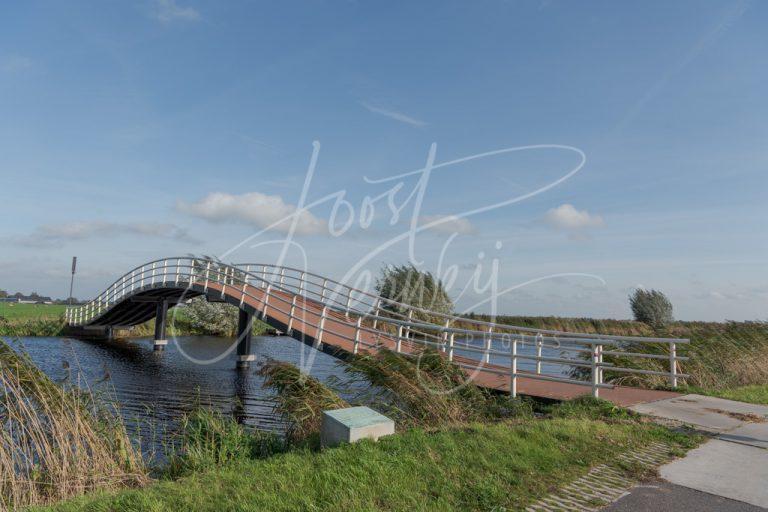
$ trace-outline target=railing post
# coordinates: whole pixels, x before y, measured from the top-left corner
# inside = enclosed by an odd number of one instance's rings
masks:
[[[243,305],[245,300],[248,283],[247,282],[247,275],[245,280],[244,280],[241,294],[240,307],[241,309]]]
[[[325,299],[325,295],[327,284],[327,279],[323,279],[321,293],[321,297],[320,302],[323,303],[324,303]]]
[[[285,269],[283,266],[280,271],[280,279],[279,284],[281,288],[284,288],[285,278]]]
[[[207,292],[209,284],[210,270],[210,261],[208,261],[206,267],[205,279],[204,286],[204,292],[208,293]]]
[[[670,384],[672,388],[677,388],[677,365],[676,344],[673,340],[670,344]]]
[[[221,272],[220,270],[217,274],[218,278],[222,283],[221,295],[219,296],[223,299],[225,296],[228,279],[228,275],[229,269],[225,266],[223,269],[223,279],[221,276]]]
[[[399,353],[401,352],[402,344],[403,330],[403,326],[399,324],[397,332],[396,348],[396,352]]]
[[[413,310],[409,309],[407,317],[407,320],[409,324],[406,328],[405,333],[405,338],[410,339],[411,332],[410,323],[412,322],[413,314]]]
[[[306,272],[302,271],[300,275],[299,290],[299,294],[304,295],[305,290],[305,286]]]
[[[513,338],[511,346],[510,378],[510,394],[513,399],[517,396],[517,340]]]
[[[449,328],[450,323],[450,319],[446,319],[444,326],[445,331],[444,329],[442,336],[443,341],[441,349],[441,351],[445,353],[447,351],[447,347],[446,347],[448,339],[449,334],[447,329]]]
[[[378,297],[375,302],[373,315],[374,315],[372,326],[372,329],[376,330],[377,328],[378,319],[380,311],[380,303],[381,301]]]
[[[153,286],[154,286],[155,282],[156,264],[154,261],[152,264],[152,268],[150,285]]]
[[[490,351],[492,348],[492,338],[493,326],[489,326],[488,331],[488,335],[486,339],[485,346],[485,351],[483,359],[485,363],[490,363]]]
[[[271,293],[271,284],[272,283],[268,284],[264,293],[263,307],[262,314],[262,320],[266,321],[267,317],[268,302],[269,296]]]
[[[345,315],[348,319],[351,305],[351,289],[348,288],[347,294],[346,309]]]
[[[453,362],[454,352],[454,339],[455,333],[451,333],[449,337],[448,362],[449,361]]]
[[[599,384],[603,384],[603,353],[604,348],[603,345],[598,345],[598,382]]]
[[[324,330],[325,322],[327,315],[327,306],[324,306],[321,313],[321,317],[318,325],[317,334],[314,345],[315,349],[322,349],[322,341]]]
[[[264,288],[267,286],[266,271],[266,265],[262,265],[262,286],[260,287]]]
[[[592,391],[592,397],[599,398],[599,360],[600,354],[599,349],[599,345],[592,345],[591,369]]]
[[[295,311],[297,299],[297,295],[293,295],[291,305],[288,322],[286,332],[287,336],[291,334]]]
[[[537,333],[536,338],[535,344],[536,348],[536,374],[541,374],[542,368],[542,361],[541,363],[543,341],[543,337],[541,333]]]
[[[359,349],[360,338],[361,332],[361,327],[362,317],[358,317],[356,323],[356,328],[353,347],[353,354],[357,356]]]
[[[182,271],[181,266],[181,260],[177,259],[176,263],[175,272],[175,285],[178,286],[180,277]]]

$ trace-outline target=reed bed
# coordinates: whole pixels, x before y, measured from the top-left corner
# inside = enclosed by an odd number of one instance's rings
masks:
[[[0,317],[0,336],[16,337],[25,336],[58,336],[62,334],[65,327],[65,323],[63,317],[56,318],[52,317],[17,319],[8,319]]]
[[[677,322],[664,329],[651,331],[654,336],[690,339],[690,344],[677,344],[677,354],[691,358],[678,364],[678,372],[689,375],[686,379],[679,379],[681,384],[708,391],[719,391],[748,385],[765,385],[768,381],[768,322]],[[662,376],[630,375],[605,370],[605,379],[616,384],[663,388],[668,386],[668,379]],[[657,360],[610,356],[606,356],[605,361],[616,365],[661,371],[669,371],[669,363],[666,359]],[[665,344],[643,344],[642,352],[664,355],[669,355],[669,346]],[[624,348],[630,352],[640,350],[629,343]],[[620,334],[610,332],[604,334]]]
[[[406,355],[386,349],[381,349],[375,353],[365,354],[350,357],[343,366],[345,372],[351,376],[351,386],[356,382],[373,385],[355,387],[363,390],[353,399],[358,402],[371,403],[395,419],[402,428],[418,427],[425,428],[435,428],[478,421],[492,421],[531,413],[530,405],[521,399],[514,399],[477,386],[460,367],[449,361],[434,349],[425,349],[413,355]]]
[[[316,443],[320,430],[323,410],[347,407],[349,404],[334,391],[316,379],[302,372],[295,366],[289,363],[272,360],[262,364],[257,373],[266,379],[262,385],[266,388],[270,388],[276,392],[276,411],[288,421],[289,425],[286,435],[286,440],[289,444]]]
[[[75,387],[68,389],[57,385],[31,363],[28,359],[0,340],[0,455],[0,510],[10,510],[32,505],[49,504],[96,490],[108,490],[143,484],[149,480],[140,455],[131,442],[122,423],[114,412],[97,404],[92,395]]]
[[[494,421],[512,417],[531,415],[532,408],[529,402],[481,389],[468,379],[462,370],[435,351],[426,350],[414,356],[408,356],[381,348],[376,354],[351,356],[339,364],[350,377],[342,385],[338,379],[331,378],[328,386],[301,371],[290,363],[270,361],[263,364],[258,372],[265,377],[264,386],[276,392],[277,410],[289,423],[287,438],[289,443],[314,445],[320,430],[323,410],[340,408],[352,405],[368,405],[394,419],[398,429],[402,431],[415,427],[433,429],[479,421]],[[339,395],[349,396],[348,402]]]

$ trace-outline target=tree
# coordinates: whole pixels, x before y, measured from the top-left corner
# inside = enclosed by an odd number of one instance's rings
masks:
[[[637,289],[629,298],[631,308],[636,320],[647,324],[655,328],[661,328],[666,326],[674,321],[673,314],[673,307],[670,301],[662,292],[655,290],[651,290]]]
[[[440,280],[434,277],[432,273],[421,271],[412,265],[404,265],[400,266],[385,266],[382,270],[376,284],[376,290],[381,297],[404,304],[443,314],[452,314],[454,309],[453,303]],[[396,304],[391,304],[384,302],[383,307],[388,310],[401,314],[407,314],[407,308]],[[430,320],[429,315],[415,312],[414,318],[422,320]]]
[[[221,336],[231,336],[237,331],[238,319],[238,308],[224,303],[210,303],[203,297],[196,297],[189,304],[184,307],[184,314],[181,318],[188,323],[193,332],[210,335]]]

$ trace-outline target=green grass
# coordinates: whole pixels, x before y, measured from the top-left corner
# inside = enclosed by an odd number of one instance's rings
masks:
[[[8,303],[0,302],[0,317],[3,317],[10,321],[21,321],[37,319],[54,319],[63,316],[67,305],[53,304],[49,305],[45,304],[28,304]]]
[[[726,399],[756,404],[768,405],[768,384],[758,384],[717,390],[712,390],[694,387],[683,389],[687,392],[714,396]]]
[[[145,488],[87,496],[40,510],[71,511],[119,510],[123,511],[238,510],[291,511],[296,510],[336,511],[341,510],[485,510],[498,509],[517,510],[588,471],[591,466],[611,460],[619,453],[659,441],[668,443],[674,452],[692,447],[697,440],[655,425],[639,422],[629,414],[616,412],[611,408],[583,403],[574,405],[547,420],[530,418],[492,424],[476,424],[433,432],[415,429],[374,442],[367,441],[320,451],[301,449],[263,459],[241,459],[175,480],[162,480]]]

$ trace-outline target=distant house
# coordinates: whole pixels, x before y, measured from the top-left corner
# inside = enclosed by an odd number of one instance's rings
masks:
[[[19,302],[19,298],[15,297],[2,297],[1,299],[0,297],[0,302],[5,303],[17,303]]]
[[[53,300],[49,297],[44,296],[40,296],[35,293],[28,296],[24,295],[20,293],[17,293],[7,298],[10,299],[16,299],[15,302],[25,304],[52,304]]]

